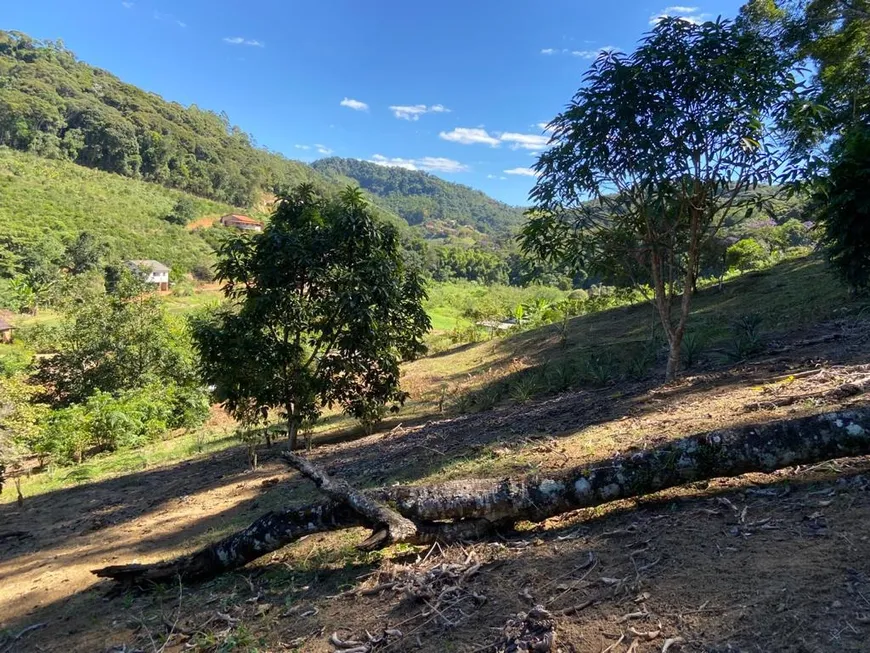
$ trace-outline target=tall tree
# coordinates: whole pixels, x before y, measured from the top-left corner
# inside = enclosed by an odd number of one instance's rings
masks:
[[[105,255],[107,248],[105,244],[98,241],[94,235],[87,231],[81,231],[77,237],[66,244],[65,251],[66,266],[70,274],[77,275],[96,269]]]
[[[773,110],[784,91],[795,84],[784,70],[774,42],[738,22],[720,21],[696,25],[680,19],[663,19],[643,40],[632,56],[609,52],[596,59],[568,108],[551,122],[552,147],[541,155],[535,167],[540,177],[530,196],[535,204],[522,234],[522,247],[546,259],[570,263],[579,268],[599,272],[607,261],[628,261],[626,269],[641,268],[652,286],[653,300],[670,345],[665,379],[672,380],[679,371],[681,342],[685,331],[702,249],[730,215],[747,209],[747,189],[772,180],[780,163],[769,126]]]
[[[783,51],[795,65],[809,64],[806,73],[808,81],[806,90],[781,120],[791,134],[791,147],[801,158],[801,165],[795,167],[795,188],[809,187],[812,193],[814,217],[823,226],[823,243],[828,259],[841,278],[855,291],[870,288],[870,199],[867,188],[870,177],[870,0],[751,0],[741,11],[753,25],[777,38]]]
[[[261,235],[236,237],[220,247],[217,274],[228,302],[223,308],[193,320],[193,333],[201,358],[203,376],[235,417],[248,426],[266,421],[270,409],[279,409],[287,420],[290,446],[295,447],[301,422],[316,419],[325,405],[336,405],[362,420],[377,414],[388,404],[400,404],[407,396],[399,388],[400,361],[423,353],[422,339],[430,324],[421,304],[426,297],[420,276],[404,264],[394,228],[376,221],[358,189],[348,188],[336,199],[323,198],[309,185],[302,185],[280,199],[268,226]]]
[[[829,261],[840,276],[854,292],[870,290],[870,123],[866,126],[853,126],[835,143],[832,149],[828,175],[816,183],[812,206],[824,226],[823,244]]]
[[[198,386],[189,336],[183,326],[172,322],[155,296],[145,291],[144,286],[128,272],[121,276],[113,294],[108,294],[86,289],[70,304],[71,308],[52,335],[51,342],[56,348],[55,354],[40,360],[35,379],[46,388],[48,397],[55,406],[83,402],[97,390],[111,393],[141,387],[153,382],[173,382],[186,387]]]

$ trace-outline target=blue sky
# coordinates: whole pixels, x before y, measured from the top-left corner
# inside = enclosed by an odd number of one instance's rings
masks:
[[[476,0],[428,2],[385,0],[29,0],[23,2],[1,1],[0,28],[21,30],[37,38],[60,39],[82,59],[170,100],[224,112],[260,144],[293,158],[309,161],[331,154],[426,170],[447,179],[478,188],[503,201],[523,205],[534,180],[528,169],[545,142],[541,127],[572,98],[590,61],[602,47],[630,50],[659,14],[681,15],[692,20],[735,15],[741,3],[736,0],[714,0],[669,7],[667,2],[627,0]]]

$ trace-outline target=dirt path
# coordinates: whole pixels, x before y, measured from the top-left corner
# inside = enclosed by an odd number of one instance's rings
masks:
[[[870,631],[870,494],[865,476],[839,477],[866,471],[864,461],[713,483],[570,516],[499,544],[432,552],[425,563],[414,563],[418,552],[365,557],[352,551],[356,533],[317,536],[255,564],[244,576],[237,574],[184,590],[180,609],[173,589],[142,597],[128,594],[103,600],[108,585],[99,585],[89,570],[112,563],[166,559],[240,526],[274,506],[306,502],[314,493],[267,453],[258,472],[247,472],[245,452],[235,449],[206,458],[28,498],[23,509],[0,504],[0,625],[13,633],[40,622],[48,625],[28,633],[10,651],[102,651],[125,644],[152,651],[151,638],[166,635],[165,616],[183,620],[183,630],[202,633],[174,639],[173,650],[195,641],[199,650],[332,651],[321,631],[345,624],[358,635],[404,621],[404,642],[383,650],[468,651],[498,638],[507,619],[536,601],[558,610],[592,600],[579,614],[555,620],[566,650],[599,652],[625,635],[617,651],[626,650],[635,630],[662,631],[653,641],[639,641],[634,652],[661,650],[664,635],[686,637],[688,651],[859,651]],[[314,457],[331,472],[364,485],[558,468],[728,424],[765,421],[832,408],[809,399],[786,407],[758,410],[759,399],[817,393],[863,371],[861,342],[826,343],[772,357],[759,364],[699,374],[667,389],[645,382],[569,394],[525,405],[448,419],[316,448]],[[468,587],[486,600],[453,606],[444,618],[426,607],[436,599],[409,600],[406,593],[389,592],[353,599],[331,600],[326,597],[360,584],[367,586],[470,556],[484,565]],[[592,552],[594,572],[579,569]],[[633,611],[643,616],[618,620]],[[230,618],[215,622],[217,612]]]

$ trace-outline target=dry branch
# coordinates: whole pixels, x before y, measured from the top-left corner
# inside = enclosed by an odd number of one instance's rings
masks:
[[[333,479],[325,472],[303,457],[286,450],[281,456],[288,464],[313,481],[318,488],[329,498],[347,505],[371,524],[374,530],[373,534],[358,547],[367,551],[379,549],[394,543],[408,541],[417,535],[418,528],[413,522],[366,495],[354,490],[346,481]]]
[[[799,395],[792,395],[763,401],[753,402],[744,407],[747,411],[760,410],[772,410],[779,407],[783,407],[810,400],[827,401],[838,401],[863,394],[870,391],[870,377],[858,380],[854,380],[824,391]]]
[[[769,472],[789,466],[811,464],[835,458],[870,454],[870,406],[861,408],[756,425],[749,425],[692,436],[655,448],[553,474],[515,478],[454,481],[426,486],[396,486],[358,493],[378,503],[391,505],[401,516],[415,523],[416,532],[408,541],[415,543],[475,539],[490,534],[495,529],[521,520],[540,521],[571,510],[599,505],[610,501],[647,494],[686,483],[753,472]],[[94,570],[98,576],[133,582],[149,581],[164,582],[180,575],[187,580],[207,578],[243,565],[311,533],[366,525],[367,521],[345,503],[329,500],[316,505],[268,513],[245,529],[180,559],[151,565],[123,565]]]

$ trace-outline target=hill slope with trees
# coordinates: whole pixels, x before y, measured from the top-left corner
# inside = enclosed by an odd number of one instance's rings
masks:
[[[374,201],[382,207],[399,215],[411,225],[424,225],[431,221],[454,222],[459,225],[469,226],[485,234],[507,234],[523,222],[523,209],[498,202],[482,192],[463,185],[448,182],[425,172],[378,164],[362,160],[332,157],[313,162],[312,167],[330,181],[344,184],[354,182],[373,197]]]
[[[61,42],[39,41],[19,32],[0,31],[0,144],[50,158],[70,160],[79,164],[130,177],[139,178],[237,206],[250,206],[264,189],[269,191],[319,179],[311,167],[256,146],[249,135],[230,123],[226,114],[204,110],[194,105],[186,107],[126,83],[109,73],[80,61]]]
[[[214,258],[213,250],[203,237],[165,219],[181,197],[187,197],[196,215],[215,215],[230,212],[231,206],[189,196],[155,185],[85,168],[66,161],[50,160],[0,147],[0,250],[4,259],[4,275],[12,272],[14,254],[25,248],[38,246],[42,251],[62,248],[63,243],[74,239],[82,232],[89,232],[106,250],[105,260],[134,258],[159,260],[180,271],[188,271],[201,264],[210,264]]]

